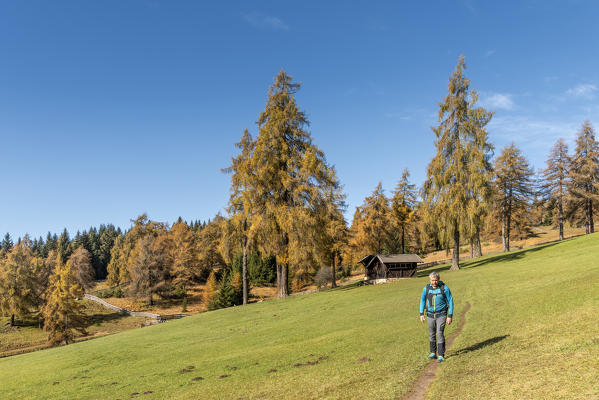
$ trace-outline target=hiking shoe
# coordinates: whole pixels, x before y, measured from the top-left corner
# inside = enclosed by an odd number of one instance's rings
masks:
[[[430,360],[431,358],[431,360],[436,358],[436,353],[430,353],[428,357]]]
[[[438,363],[440,363],[444,361],[444,357],[443,356],[439,356],[438,359]]]

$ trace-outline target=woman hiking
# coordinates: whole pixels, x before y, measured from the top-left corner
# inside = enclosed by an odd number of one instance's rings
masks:
[[[449,287],[440,280],[440,276],[438,272],[431,272],[429,276],[430,282],[423,289],[420,304],[420,318],[421,322],[425,322],[425,317],[424,313],[426,312],[426,320],[428,324],[430,349],[429,359],[433,359],[438,358],[439,363],[444,361],[445,349],[445,342],[444,331],[446,322],[449,326],[452,322],[453,310],[453,299]]]

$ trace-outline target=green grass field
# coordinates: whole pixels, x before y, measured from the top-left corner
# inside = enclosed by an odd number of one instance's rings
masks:
[[[382,285],[340,289],[205,313],[155,326],[125,332],[71,345],[0,359],[0,399],[119,399],[132,398],[155,399],[293,399],[402,398],[426,364],[427,344],[426,327],[418,321],[418,298],[427,278],[423,277]],[[468,301],[471,305],[462,333],[457,337],[428,394],[432,398],[459,399],[582,399],[599,398],[599,334],[596,312],[599,306],[599,235],[591,235],[564,242],[470,261],[458,272],[442,272],[442,279],[450,286],[456,300],[456,316]],[[457,328],[457,319],[447,333]]]
[[[35,316],[33,314],[24,320],[17,319],[17,326],[9,327],[9,317],[0,317],[0,357],[29,352],[48,347],[47,342],[47,333],[38,328],[38,322]],[[82,302],[88,323],[86,327],[87,335],[82,335],[77,332],[76,340],[86,340],[93,337],[120,332],[130,329],[139,328],[146,318],[133,317],[122,315],[104,307],[90,300],[84,299]]]

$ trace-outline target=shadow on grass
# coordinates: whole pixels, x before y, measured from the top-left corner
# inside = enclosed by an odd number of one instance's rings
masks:
[[[95,314],[91,314],[86,316],[87,326],[95,325],[99,325],[104,322],[112,321],[121,319],[128,316],[118,313],[107,313],[109,314],[101,313],[97,313]]]
[[[490,263],[508,261],[512,261],[520,259],[530,254],[553,246],[561,242],[558,241],[548,243],[525,249],[512,251],[507,253],[501,253],[496,255],[470,260],[465,260],[460,262],[460,269],[465,269],[476,268]],[[451,266],[450,264],[445,264],[443,265],[435,266],[424,269],[417,272],[416,277],[427,277],[429,273],[432,269],[439,272],[449,270]]]
[[[460,349],[454,352],[452,352],[451,356],[457,356],[482,349],[483,348],[494,344],[506,339],[510,335],[505,335],[501,336],[497,336],[475,344],[466,348]]]
[[[366,281],[360,280],[350,284],[337,286],[337,287],[328,290],[339,291],[344,291],[353,289],[364,286],[366,285]]]

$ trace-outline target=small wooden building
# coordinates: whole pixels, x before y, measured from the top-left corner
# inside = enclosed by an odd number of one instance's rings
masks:
[[[423,263],[421,258],[416,254],[405,254],[383,255],[377,254],[379,255],[368,255],[358,262],[365,266],[365,272],[366,280],[385,280],[391,278],[411,277],[415,275],[418,263]]]

